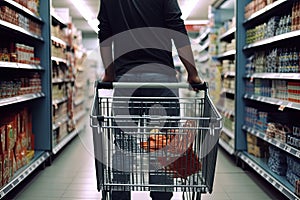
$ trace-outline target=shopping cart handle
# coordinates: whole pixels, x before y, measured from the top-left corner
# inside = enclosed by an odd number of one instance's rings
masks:
[[[113,89],[113,82],[108,82],[96,81],[95,85],[97,88],[98,89]]]
[[[203,82],[203,83],[194,84],[190,84],[193,89],[202,90],[207,90],[208,88],[208,83],[207,82]]]
[[[206,90],[208,89],[208,85],[207,82],[197,84],[181,83],[150,83],[130,82],[108,82],[96,81],[95,85],[97,88],[98,89],[104,89],[123,88],[136,88],[140,87],[149,88],[160,88],[164,87],[171,88],[191,88],[195,90]]]

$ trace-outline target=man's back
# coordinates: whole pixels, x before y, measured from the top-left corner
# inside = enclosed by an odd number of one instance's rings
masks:
[[[116,73],[119,75],[125,73],[133,67],[147,63],[159,63],[170,67],[174,67],[172,56],[172,47],[171,36],[167,30],[170,29],[185,34],[186,32],[183,21],[180,18],[181,12],[178,6],[177,0],[101,0],[101,7],[99,15],[100,27],[99,38],[101,42],[113,36],[115,57],[115,63]],[[152,27],[161,28],[160,32],[148,27]],[[124,53],[124,48],[126,52]]]

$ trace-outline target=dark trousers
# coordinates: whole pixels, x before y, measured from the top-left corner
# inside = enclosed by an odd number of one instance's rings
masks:
[[[164,87],[166,88],[153,88],[119,89],[115,89],[114,93],[114,97],[127,97],[130,102],[124,106],[121,101],[114,104],[118,109],[113,111],[115,115],[129,115],[133,116],[152,115],[156,115],[179,116],[179,102],[177,98],[170,99],[166,98],[159,99],[159,97],[178,97],[178,89],[171,89]],[[170,76],[162,74],[154,73],[148,73],[146,74],[127,74],[119,78],[120,82],[143,82],[177,82],[176,76]],[[154,185],[157,184],[159,185],[164,184],[172,185],[173,178],[163,175],[149,174],[149,183]],[[166,192],[150,191],[150,197],[154,200],[170,200],[173,195],[173,192]],[[129,191],[112,191],[112,200],[130,200],[130,196],[131,196]],[[127,175],[125,171],[119,173],[120,176],[116,175],[117,179],[114,181],[117,182],[128,183],[130,169]],[[151,105],[152,100],[147,99],[142,97],[158,97],[155,101],[156,103],[159,102],[159,106],[155,108],[155,105]],[[172,124],[165,123],[164,126],[170,127],[176,126],[173,121]],[[138,97],[138,99],[133,101],[130,100],[130,97]],[[135,120],[132,120],[133,126],[136,125]],[[124,163],[124,167],[129,164],[131,163]],[[129,162],[130,162],[130,159],[123,159]]]

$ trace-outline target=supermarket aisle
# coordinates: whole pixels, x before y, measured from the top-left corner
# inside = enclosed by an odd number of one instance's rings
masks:
[[[88,125],[86,131],[82,133],[71,142],[60,154],[53,162],[51,166],[39,172],[23,187],[17,191],[13,191],[14,197],[9,197],[10,200],[89,200],[100,199],[101,195],[96,191],[96,182],[94,168],[94,159],[90,151],[92,148],[90,137],[91,131]],[[251,200],[284,199],[281,195],[268,185],[262,183],[258,176],[251,172],[244,172],[241,168],[236,167],[234,163],[223,150],[219,150],[218,154],[217,167],[214,190],[211,195],[205,194],[202,199],[221,200]],[[132,196],[132,200],[146,200],[150,199],[148,193],[142,192],[134,192]],[[181,200],[181,193],[175,193],[172,200]]]

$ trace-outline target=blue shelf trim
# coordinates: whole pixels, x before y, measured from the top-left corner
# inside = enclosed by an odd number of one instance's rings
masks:
[[[282,193],[290,199],[294,199],[296,200],[300,198],[294,193],[295,189],[295,187],[290,184],[286,179],[284,176],[280,176],[270,170],[267,164],[267,159],[263,158],[258,158],[249,154],[248,153],[243,151],[244,152],[238,152],[237,155],[240,158],[245,162],[251,167],[266,180]]]
[[[46,161],[46,159],[50,157],[50,155],[48,152],[40,151],[35,151],[35,155],[34,157],[28,164],[17,171],[11,181],[5,185],[5,186],[0,189],[0,199],[7,195],[8,193],[18,185],[27,177],[36,169],[42,164]]]

